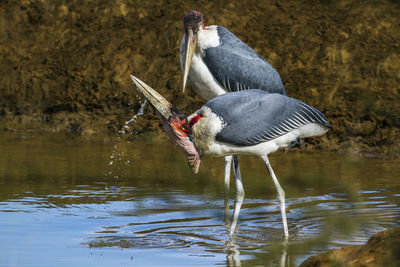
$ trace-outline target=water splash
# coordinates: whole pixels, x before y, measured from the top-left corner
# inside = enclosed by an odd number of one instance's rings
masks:
[[[131,161],[126,158],[127,153],[118,145],[122,139],[122,135],[130,133],[126,131],[132,128],[131,123],[136,123],[139,116],[144,115],[144,111],[147,100],[146,98],[143,102],[139,99],[140,107],[137,113],[133,115],[132,119],[127,120],[121,130],[118,131],[119,134],[117,139],[117,143],[114,145],[113,150],[110,156],[110,160],[108,166],[108,170],[104,176],[110,176],[116,179],[122,177],[121,166],[128,165]],[[131,106],[131,102],[128,102],[128,105]],[[132,132],[137,135],[137,130],[136,132]],[[118,122],[115,126],[117,127]]]
[[[130,120],[126,121],[125,120],[125,124],[122,130],[119,131],[119,133],[123,134],[127,133],[125,131],[125,129],[130,129],[130,127],[128,125],[133,122],[137,122],[136,121],[138,117],[143,115],[144,113],[144,109],[147,102],[147,100],[146,98],[143,102],[143,104],[140,100],[139,102],[141,105],[140,109],[139,110]],[[131,105],[129,102],[128,105]],[[135,133],[137,133],[136,131]]]

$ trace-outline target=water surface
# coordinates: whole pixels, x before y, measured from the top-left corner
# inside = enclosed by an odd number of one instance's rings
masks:
[[[320,152],[277,152],[270,156],[270,161],[286,194],[290,240],[284,243],[280,213],[275,189],[263,163],[256,157],[243,157],[241,161],[243,183],[246,192],[239,218],[237,231],[233,239],[229,239],[230,216],[226,216],[222,158],[204,159],[198,176],[192,174],[182,154],[166,141],[161,143],[147,143],[140,141],[107,142],[100,138],[83,139],[61,134],[40,135],[13,133],[0,133],[0,266],[7,266],[209,266],[247,266],[296,265],[309,256],[348,244],[362,244],[373,234],[384,229],[400,226],[400,207],[399,160],[363,158]],[[234,185],[232,181],[228,197],[231,216],[235,198]]]

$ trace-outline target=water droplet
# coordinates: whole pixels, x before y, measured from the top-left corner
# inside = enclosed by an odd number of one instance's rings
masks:
[[[110,157],[111,161],[109,162],[109,166],[112,166],[112,167],[110,167],[109,176],[113,177],[118,180],[119,176],[123,177],[124,176],[114,174],[116,173],[120,174],[121,168],[121,166],[126,165],[130,163],[130,160],[128,160],[124,159],[125,155],[125,151],[118,151],[119,147],[118,146],[118,142],[114,145],[114,148]],[[128,125],[133,122],[136,122],[136,119],[140,116],[144,114],[144,109],[147,102],[146,98],[143,102],[139,100],[140,106],[140,107],[137,113],[129,120],[125,121],[125,125],[120,130],[119,123],[115,121],[115,129],[118,130],[119,135],[118,136],[118,141],[122,140],[122,134],[133,133],[133,131],[131,132],[127,132],[124,130],[132,128]],[[126,102],[130,106],[132,105],[130,101]],[[135,131],[135,135],[139,132]],[[126,142],[130,143],[130,141]],[[113,172],[111,169],[112,168]]]
[[[137,114],[136,114],[129,120],[125,122],[126,125],[130,124],[132,122],[136,122],[137,117],[138,117],[144,114],[144,109],[146,102],[147,104],[147,100],[146,98],[142,104],[141,102],[141,106]]]

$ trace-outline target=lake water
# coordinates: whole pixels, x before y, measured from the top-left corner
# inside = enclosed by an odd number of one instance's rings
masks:
[[[243,157],[241,161],[242,177],[246,194],[244,198],[235,235],[231,240],[228,234],[231,217],[226,215],[224,206],[229,202],[230,216],[236,199],[233,181],[228,195],[224,195],[223,158],[207,158],[203,160],[199,175],[192,174],[182,153],[166,140],[160,143],[148,143],[141,141],[105,141],[100,138],[85,139],[63,134],[2,133],[0,135],[0,266],[237,266],[292,266],[300,263],[309,256],[349,244],[363,244],[373,234],[385,228],[400,227],[400,160],[355,157],[330,153],[296,151],[292,152],[280,151],[270,155],[271,164],[286,194],[290,239],[285,243],[275,187],[262,161],[254,157]]]

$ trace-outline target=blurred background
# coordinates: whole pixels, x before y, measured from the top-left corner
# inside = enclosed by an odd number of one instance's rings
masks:
[[[379,0],[373,1],[233,1],[124,1],[120,0],[94,1],[0,1],[0,119],[2,128],[9,131],[32,130],[56,132],[66,130],[80,135],[113,134],[123,127],[123,123],[139,110],[139,96],[128,75],[133,74],[152,86],[183,111],[189,114],[201,106],[204,102],[189,89],[183,96],[181,89],[182,76],[179,61],[179,46],[183,33],[183,15],[190,9],[200,10],[205,15],[205,25],[221,25],[226,27],[270,62],[280,73],[288,94],[318,108],[325,113],[333,127],[326,136],[305,142],[307,149],[318,149],[376,156],[400,156],[400,120],[400,5],[398,1]],[[139,120],[133,131],[143,137],[156,129],[161,134],[158,118],[147,111],[146,119]]]

